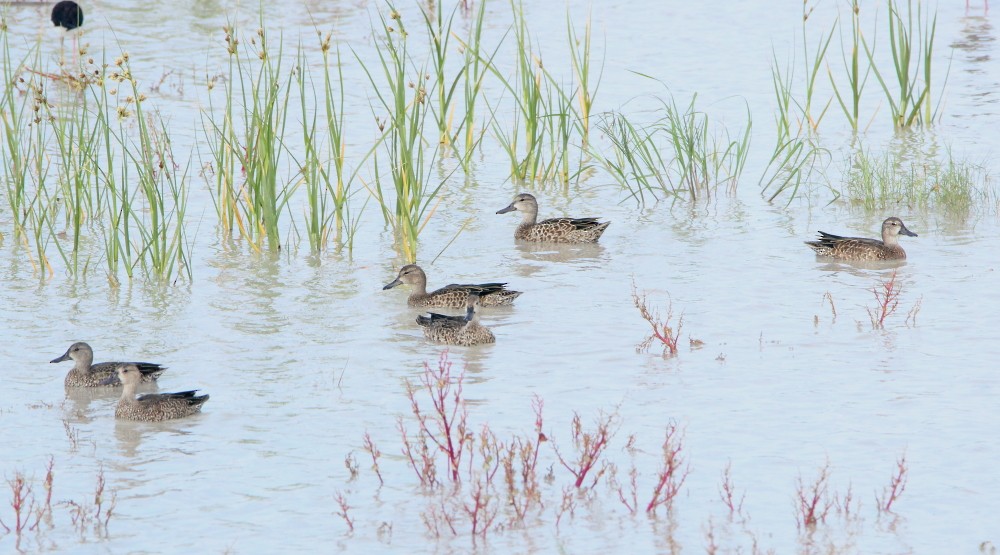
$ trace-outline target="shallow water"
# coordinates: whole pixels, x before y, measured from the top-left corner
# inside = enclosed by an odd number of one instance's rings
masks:
[[[90,504],[100,469],[118,498],[108,527],[75,529],[68,505],[55,505],[52,524],[30,533],[0,535],[3,551],[270,553],[315,551],[318,545],[348,551],[619,552],[626,536],[632,553],[701,552],[713,541],[724,551],[884,553],[973,553],[1000,544],[996,430],[1000,424],[994,337],[1000,225],[995,206],[980,206],[969,215],[901,207],[895,211],[919,237],[902,239],[910,259],[899,266],[866,268],[817,260],[803,243],[818,230],[873,237],[885,215],[834,203],[825,185],[787,206],[763,202],[756,182],[771,152],[773,101],[769,67],[773,56],[800,55],[801,12],[769,9],[769,3],[629,3],[569,7],[580,25],[590,13],[606,63],[596,109],[644,112],[664,89],[636,71],[662,79],[681,102],[694,92],[711,116],[738,127],[748,104],[754,116],[754,151],[736,195],[706,203],[635,206],[601,171],[565,191],[537,186],[541,215],[600,216],[613,224],[597,246],[524,246],[512,241],[517,215],[495,215],[521,187],[511,184],[502,153],[488,145],[467,183],[453,177],[421,239],[419,259],[433,288],[450,283],[503,280],[523,293],[513,307],[484,311],[482,319],[497,335],[496,345],[449,350],[456,369],[463,368],[472,431],[487,423],[502,438],[533,433],[532,398],[544,399],[544,443],[539,461],[544,508],[526,527],[492,531],[474,543],[465,524],[436,538],[422,520],[439,496],[424,492],[402,455],[397,417],[415,429],[403,380],[418,380],[425,360],[434,366],[443,348],[425,341],[405,303],[406,287],[382,291],[403,262],[372,205],[364,214],[353,251],[309,256],[307,244],[270,258],[218,239],[210,196],[195,176],[191,196],[194,281],[162,289],[137,280],[111,289],[102,273],[40,280],[13,235],[8,209],[1,210],[0,309],[8,326],[0,351],[7,377],[0,398],[0,465],[7,480],[23,470],[41,499],[47,460],[54,460],[53,500]],[[233,14],[224,3],[184,2],[144,7],[108,0],[87,12],[86,38],[94,54],[117,40],[129,51],[140,80],[154,81],[170,71],[153,103],[170,116],[172,137],[183,145],[198,140],[198,112],[206,105],[205,76],[223,71],[222,25],[234,17],[249,30],[258,17],[252,8]],[[915,155],[948,146],[958,159],[981,161],[995,174],[998,79],[994,13],[954,1],[937,7],[941,70],[952,57],[941,123],[917,140],[891,136],[883,106],[862,142],[879,151],[893,147]],[[616,414],[613,438],[603,460],[615,464],[622,483],[633,460],[639,470],[639,502],[649,501],[666,425],[680,426],[689,474],[669,516],[631,516],[605,479],[556,524],[564,489],[573,482],[549,445],[571,451],[570,422],[575,412],[590,429],[601,412]],[[93,344],[97,360],[138,359],[163,363],[162,391],[199,388],[213,396],[200,416],[159,424],[115,422],[113,391],[65,391],[61,382],[69,364],[48,365],[77,339]],[[269,30],[283,30],[287,43],[314,41],[313,20],[347,46],[369,49],[377,5],[360,2],[273,2],[264,7]],[[684,317],[679,355],[635,352],[649,330],[631,302],[633,284],[661,311]],[[796,483],[812,483],[828,464],[830,501],[853,494],[852,517],[836,509],[811,533],[796,528]],[[528,8],[531,28],[554,71],[565,69],[565,5],[549,3]],[[59,46],[45,9],[20,7],[9,11],[9,24],[25,42]],[[902,291],[899,310],[875,331],[864,308],[872,305],[872,288],[895,268]],[[891,515],[879,515],[874,502],[905,453],[908,482]],[[851,138],[834,106],[820,135],[833,152],[844,151]],[[731,520],[718,492],[727,465],[748,518]],[[370,84],[350,69],[358,124],[371,127]],[[510,23],[509,6],[491,5],[487,34],[497,38]],[[383,452],[381,489],[362,441],[366,431]],[[337,513],[336,494],[348,500],[354,532]],[[830,21],[838,5],[821,3],[813,18]],[[353,453],[361,473],[353,480],[343,461]],[[839,184],[840,154],[835,154],[828,179]],[[13,511],[3,502],[0,519],[10,527]],[[634,455],[626,449],[629,434],[636,434]],[[475,218],[452,244],[457,228]]]

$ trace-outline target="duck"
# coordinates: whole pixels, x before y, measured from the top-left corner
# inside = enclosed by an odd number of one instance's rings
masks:
[[[552,218],[537,222],[538,208],[537,200],[532,194],[522,193],[516,196],[508,206],[497,211],[497,215],[515,211],[522,211],[522,220],[514,232],[515,239],[536,242],[569,243],[593,243],[597,242],[611,222],[600,222],[598,218],[572,218],[566,217]]]
[[[103,385],[122,385],[117,380],[116,369],[123,362],[105,362],[93,364],[94,355],[91,346],[85,342],[76,342],[71,345],[64,355],[50,361],[51,364],[71,360],[75,362],[74,366],[65,377],[64,383],[66,387],[97,387]],[[168,368],[157,363],[141,362],[132,362],[138,369],[141,375],[141,383],[148,383],[154,382]],[[101,383],[109,377],[113,380],[105,384]]]
[[[384,286],[382,290],[387,290],[402,284],[412,285],[412,291],[407,300],[409,307],[462,308],[466,307],[468,297],[474,294],[479,296],[481,305],[490,307],[511,305],[521,292],[507,289],[505,283],[461,284],[451,284],[428,293],[426,290],[427,278],[424,270],[415,264],[409,264],[400,268],[396,279]]]
[[[466,314],[462,316],[453,316],[431,313],[426,316],[418,316],[416,321],[422,327],[426,338],[432,341],[451,345],[470,346],[474,345],[495,343],[495,336],[489,329],[479,323],[480,298],[475,293],[467,296],[466,307]]]
[[[820,239],[804,242],[820,256],[829,257],[847,261],[906,260],[906,253],[898,241],[898,235],[903,235],[914,237],[919,236],[907,228],[899,217],[889,217],[883,222],[881,230],[882,240],[868,238],[846,237],[819,231]]]
[[[182,418],[200,412],[203,404],[209,399],[209,395],[196,395],[197,390],[168,393],[159,393],[147,394],[136,397],[136,389],[143,378],[141,371],[135,363],[120,363],[116,368],[116,375],[105,379],[106,385],[110,385],[111,381],[116,379],[123,384],[122,395],[115,409],[115,418],[123,420],[154,422]]]

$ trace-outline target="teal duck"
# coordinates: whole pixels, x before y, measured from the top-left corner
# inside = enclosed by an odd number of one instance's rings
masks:
[[[462,284],[451,284],[428,293],[426,290],[427,278],[425,273],[418,265],[410,264],[401,268],[396,279],[383,287],[384,291],[402,284],[412,285],[412,291],[408,298],[408,306],[415,307],[463,308],[467,305],[467,298],[473,294],[479,295],[481,306],[496,306],[511,305],[521,292],[506,289],[506,283]]]
[[[467,346],[491,343],[495,343],[495,337],[490,330],[479,323],[479,314],[480,300],[478,295],[472,294],[467,296],[466,307],[466,316],[451,316],[431,313],[427,316],[418,316],[416,320],[419,325],[423,327],[425,336],[430,340],[444,344]]]
[[[122,395],[117,405],[115,415],[117,419],[153,422],[181,418],[200,412],[203,404],[209,399],[209,395],[196,395],[197,390],[169,393],[158,393],[141,395],[136,399],[136,389],[143,377],[140,369],[134,363],[125,363],[117,365],[117,375],[107,378],[104,385],[109,385],[115,379],[124,385]]]
[[[901,260],[906,259],[906,253],[897,240],[900,234],[913,237],[918,235],[907,228],[899,217],[889,217],[883,222],[881,232],[882,240],[852,237],[844,237],[819,231],[820,239],[813,241],[804,242],[813,249],[818,256],[830,257],[842,260],[854,261]]]
[[[74,366],[66,376],[64,383],[66,387],[94,387],[102,385],[102,381],[110,377],[112,381],[107,384],[117,386],[121,384],[117,381],[116,369],[123,362],[105,362],[93,364],[94,355],[91,346],[85,342],[76,342],[70,346],[64,355],[50,361],[51,364],[71,360],[75,362]],[[159,364],[146,362],[131,362],[139,369],[143,383],[155,382],[160,375],[165,371],[166,367]]]
[[[497,211],[497,215],[517,210],[522,212],[522,220],[515,232],[515,239],[536,242],[571,243],[593,243],[598,241],[611,222],[599,222],[597,218],[550,218],[537,223],[538,207],[536,198],[532,194],[523,193],[516,196],[512,202],[506,207]]]

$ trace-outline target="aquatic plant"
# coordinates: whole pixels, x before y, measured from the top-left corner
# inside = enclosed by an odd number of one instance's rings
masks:
[[[902,285],[896,282],[897,273],[894,269],[888,279],[879,279],[877,284],[871,289],[875,299],[874,306],[866,308],[873,329],[883,329],[887,318],[895,312],[899,304],[899,298],[902,292]]]
[[[502,41],[488,54],[482,50],[482,40],[486,2],[480,2],[465,40],[456,38],[460,45],[463,57],[461,75],[463,116],[459,125],[454,131],[450,141],[452,148],[458,153],[463,166],[468,171],[475,149],[481,142],[487,130],[487,124],[477,127],[476,118],[478,102],[488,70],[502,45]],[[451,122],[451,114],[447,118]],[[443,113],[438,117],[444,117]]]
[[[876,506],[879,514],[893,512],[892,507],[905,490],[907,481],[908,469],[905,453],[896,460],[896,468],[890,480],[890,484],[883,488],[882,492],[875,495]]]
[[[931,20],[923,11],[923,3],[917,2],[915,11],[912,0],[906,3],[905,14],[896,0],[888,0],[888,12],[889,48],[893,62],[893,74],[897,88],[894,92],[875,63],[875,49],[862,35],[861,39],[867,58],[888,102],[895,127],[905,128],[917,123],[929,125],[936,119],[936,109],[932,110],[931,93],[933,52],[936,29],[936,12]]]
[[[981,166],[954,158],[949,151],[943,160],[932,155],[920,154],[919,160],[909,160],[911,153],[892,150],[876,155],[860,145],[852,153],[847,162],[848,166],[844,172],[845,184],[841,192],[848,201],[861,206],[868,210],[875,210],[904,205],[925,208],[931,206],[938,206],[952,211],[965,212],[971,209],[977,201],[987,200],[993,193],[988,186],[989,179]]]
[[[570,459],[564,458],[556,443],[552,444],[559,463],[574,476],[574,488],[584,488],[584,482],[589,474],[594,470],[615,431],[615,414],[599,414],[592,431],[584,430],[579,413],[574,413],[571,425],[571,435],[576,453],[574,457]],[[594,489],[604,472],[599,470],[591,479],[591,483],[584,489]]]
[[[439,131],[438,143],[446,147],[451,145],[451,123],[454,110],[454,96],[465,68],[459,71],[453,78],[449,79],[446,66],[450,42],[454,34],[452,30],[454,19],[462,6],[457,4],[445,21],[443,3],[435,3],[422,11],[429,44],[431,66],[433,71],[431,76],[434,80],[432,109]],[[482,20],[474,25],[480,29],[469,38],[480,37]],[[473,49],[472,56],[478,51],[479,45],[476,41],[470,45]],[[478,56],[470,59],[478,62]],[[483,14],[481,5],[479,15]]]
[[[652,333],[641,343],[637,347],[637,352],[644,352],[656,341],[663,345],[663,356],[675,356],[678,352],[678,343],[683,324],[683,313],[674,325],[673,321],[672,302],[668,302],[666,316],[662,318],[656,309],[651,309],[647,300],[647,293],[639,293],[633,281],[632,288],[632,299],[635,306],[639,311],[641,316],[652,328]]]
[[[731,462],[726,465],[723,474],[722,483],[720,484],[719,493],[720,498],[728,510],[728,515],[731,520],[738,517],[742,520],[746,520],[746,516],[743,512],[743,507],[745,499],[746,493],[743,492],[737,496],[736,489],[732,477]]]
[[[657,474],[656,480],[651,498],[644,511],[650,515],[654,515],[659,507],[664,507],[668,512],[672,506],[673,501],[679,493],[690,470],[682,455],[683,449],[683,437],[677,426],[672,423],[666,426],[664,441],[661,448],[662,456],[661,467]]]
[[[771,72],[772,76],[772,86],[777,104],[776,124],[777,130],[775,147],[758,183],[770,203],[780,196],[787,195],[789,204],[797,195],[801,187],[808,185],[817,171],[822,168],[824,156],[828,153],[818,145],[814,138],[805,132],[801,124],[793,118],[792,108],[796,105],[791,91],[794,72],[794,68],[789,66],[783,72],[780,68],[776,55],[773,55]]]
[[[603,63],[595,78],[591,65],[591,54],[592,32],[591,19],[589,15],[584,26],[582,38],[567,13],[567,31],[573,68],[577,85],[576,92],[579,108],[577,112],[583,141],[582,148],[586,150],[589,139],[590,120],[593,107],[603,73]]]
[[[379,460],[382,454],[368,432],[366,430],[364,437],[364,450],[372,457],[372,466],[371,468],[375,473],[379,481],[380,487],[385,483],[380,469]]]
[[[317,32],[323,63],[322,101],[318,102],[309,62],[301,48],[297,54],[298,62],[294,76],[298,85],[299,106],[301,111],[303,149],[305,153],[299,169],[306,188],[305,229],[313,253],[324,250],[331,240],[339,246],[352,250],[362,208],[358,214],[353,213],[348,201],[354,195],[353,184],[365,162],[371,157],[377,145],[372,146],[355,164],[353,171],[346,165],[346,152],[343,66],[339,48],[335,49],[335,57],[331,60],[332,34]],[[323,111],[313,109],[316,104],[321,104]]]
[[[381,31],[380,46],[377,50],[382,79],[377,79],[360,54],[355,51],[354,55],[371,83],[381,106],[388,113],[384,120],[376,116],[382,136],[380,140],[386,154],[381,158],[375,153],[375,189],[371,192],[379,204],[385,221],[392,226],[402,254],[409,263],[415,261],[418,235],[433,213],[432,203],[446,182],[447,176],[434,183],[433,168],[424,169],[426,162],[436,156],[440,148],[438,143],[428,154],[424,134],[428,118],[428,96],[434,93],[424,85],[427,72],[427,62],[414,71],[416,64],[409,53],[407,31],[400,13],[391,7],[388,19],[380,11]],[[393,198],[388,197],[386,184],[391,186]]]
[[[854,131],[858,130],[859,125],[861,97],[871,71],[872,66],[866,66],[862,72],[860,62],[861,42],[862,34],[860,20],[860,0],[851,0],[851,39],[849,44],[850,48],[845,48],[841,35],[841,51],[846,73],[847,86],[843,93],[837,83],[832,70],[828,68],[828,73],[835,96],[846,118]],[[848,57],[847,51],[851,52]]]
[[[6,520],[0,515],[0,536],[12,532],[15,536],[15,545],[18,551],[38,551],[40,544],[31,549],[21,544],[25,539],[41,542],[47,533],[60,524],[53,509],[54,475],[54,458],[50,456],[45,468],[45,476],[39,485],[45,491],[36,493],[36,484],[22,470],[14,470],[13,477],[6,479],[10,494],[9,505],[13,513]],[[90,530],[97,539],[106,539],[110,520],[114,516],[117,503],[117,490],[108,491],[103,465],[97,471],[95,490],[91,501],[68,500],[55,503],[55,507],[66,507],[70,522],[83,539]],[[30,537],[26,532],[34,532]]]
[[[812,530],[819,524],[825,522],[827,517],[834,506],[834,502],[828,492],[829,470],[829,462],[820,471],[815,480],[807,485],[800,475],[797,480],[796,491],[797,525],[800,530]]]
[[[512,177],[522,182],[557,183],[565,186],[585,169],[583,159],[586,150],[581,148],[577,168],[571,169],[571,151],[575,146],[573,141],[578,138],[585,144],[593,96],[596,92],[596,83],[591,91],[590,51],[589,30],[581,46],[576,44],[577,33],[568,21],[568,26],[574,75],[568,85],[545,69],[541,53],[536,52],[528,27],[522,4],[512,1],[515,66],[514,78],[506,78],[497,67],[491,64],[490,69],[513,99],[514,122],[512,128],[505,128],[494,118],[493,126],[496,137],[510,163]],[[579,97],[585,116],[578,112],[574,104],[574,97]]]
[[[212,157],[216,184],[213,197],[223,233],[232,238],[234,230],[257,252],[266,247],[274,253],[282,248],[279,221],[295,188],[281,174],[285,142],[285,132],[292,79],[286,79],[282,71],[283,45],[279,38],[276,50],[272,51],[263,19],[254,36],[241,39],[235,26],[224,27],[226,48],[229,55],[228,75],[221,90],[226,102],[218,117],[211,94],[209,100],[209,110],[205,117],[207,122],[206,137]],[[210,90],[215,88],[214,81],[210,81]],[[260,63],[255,69],[253,59]]]
[[[635,200],[644,204],[647,192],[655,199],[668,198],[695,200],[710,199],[718,187],[725,185],[730,193],[735,191],[749,154],[752,120],[748,109],[746,127],[734,139],[725,128],[713,136],[709,129],[708,115],[695,109],[697,95],[693,95],[687,108],[681,109],[674,98],[659,99],[664,116],[650,125],[637,125],[622,113],[606,113],[599,126],[612,143],[612,156],[602,156],[602,163],[621,186],[628,189]]]
[[[135,258],[124,265],[125,272],[131,279],[133,266],[139,264],[147,277],[169,282],[181,275],[192,276],[188,253],[190,249],[184,224],[187,202],[187,170],[175,157],[166,124],[158,114],[146,114],[143,105],[146,99],[132,75],[128,54],[124,53],[115,62],[114,70],[105,79],[118,84],[118,92],[125,95],[116,108],[116,127],[112,127],[109,107],[98,111],[99,120],[107,131],[105,141],[110,143],[112,139],[120,153],[118,174],[114,174],[111,151],[102,167],[108,171],[103,175],[98,174],[102,184],[115,199],[108,199],[123,210],[124,220],[117,229],[119,233],[117,245],[124,247],[124,253],[134,248]],[[134,137],[125,124],[130,116],[134,117]],[[116,222],[117,215],[109,209],[106,214]],[[129,189],[125,183],[138,183]],[[140,194],[141,203],[135,202]]]
[[[459,482],[462,458],[470,454],[471,445],[466,440],[468,428],[468,411],[463,398],[463,387],[464,372],[452,377],[452,364],[448,359],[448,351],[443,351],[435,368],[425,362],[419,386],[431,398],[432,410],[425,413],[421,409],[417,398],[418,386],[406,381],[406,393],[418,426],[417,438],[420,443],[415,448],[411,444],[403,419],[399,419],[397,423],[403,442],[403,452],[423,486],[434,486],[437,482],[437,472],[436,455],[441,452],[445,459],[445,476],[454,482]]]
[[[810,14],[815,7],[809,7],[806,1],[803,5],[802,30],[802,46],[804,59],[807,63],[805,75],[805,100],[801,107],[802,118],[811,132],[816,132],[833,99],[828,100],[817,116],[813,114],[813,103],[816,90],[816,81],[824,64],[825,57],[837,26],[835,25],[825,37],[821,36],[812,54],[810,52],[806,29]]]

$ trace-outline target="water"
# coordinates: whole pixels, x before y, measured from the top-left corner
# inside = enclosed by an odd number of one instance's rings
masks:
[[[484,311],[483,320],[498,337],[495,345],[449,351],[456,370],[464,367],[471,430],[486,424],[502,438],[533,434],[532,398],[544,400],[544,434],[539,467],[544,508],[524,529],[493,530],[474,543],[465,522],[435,538],[422,519],[442,498],[422,491],[402,454],[397,418],[415,430],[404,380],[416,383],[425,361],[435,365],[442,348],[425,342],[405,303],[406,287],[381,291],[402,263],[375,209],[364,212],[354,251],[310,256],[306,245],[271,259],[218,240],[211,199],[196,177],[192,179],[193,282],[162,289],[137,281],[112,290],[99,270],[75,281],[62,274],[40,283],[3,213],[0,305],[7,330],[0,351],[7,377],[0,399],[0,466],[8,480],[22,470],[42,499],[46,463],[54,460],[53,500],[90,505],[100,469],[118,498],[107,529],[75,529],[67,504],[54,506],[53,522],[36,532],[0,536],[4,551],[269,553],[315,551],[318,546],[356,552],[619,551],[626,536],[632,552],[703,551],[713,542],[723,551],[902,553],[976,552],[998,544],[997,389],[994,336],[998,254],[996,206],[983,206],[966,216],[902,207],[894,210],[919,237],[902,240],[911,258],[897,269],[903,296],[883,330],[873,330],[864,307],[872,305],[872,288],[892,270],[824,263],[801,244],[818,230],[874,237],[885,215],[830,202],[824,185],[787,207],[762,202],[756,184],[773,140],[770,57],[800,54],[801,12],[750,3],[570,5],[580,25],[590,12],[606,63],[596,109],[646,113],[664,87],[634,72],[661,78],[681,102],[694,92],[712,117],[738,127],[748,104],[754,116],[754,151],[737,195],[699,204],[631,204],[603,171],[568,189],[536,188],[542,215],[600,216],[613,224],[597,246],[562,247],[514,245],[515,215],[495,215],[519,190],[498,150],[485,150],[468,182],[453,177],[421,238],[420,259],[432,288],[455,282],[504,281],[524,293],[512,308]],[[168,115],[181,146],[200,140],[198,111],[206,105],[205,76],[224,71],[221,26],[233,18],[251,30],[259,14],[217,3],[184,2],[144,7],[106,1],[86,12],[91,55],[117,40],[129,51],[140,80],[166,80],[152,101]],[[953,54],[941,123],[918,141],[951,148],[956,158],[983,161],[995,175],[997,80],[994,14],[955,1],[938,6],[938,39],[941,71]],[[602,414],[614,414],[614,435],[602,460],[615,464],[621,484],[635,462],[640,505],[649,501],[666,425],[680,427],[688,475],[669,517],[631,516],[605,479],[556,524],[564,489],[573,482],[550,446],[571,453],[570,422],[576,412],[588,430]],[[98,360],[135,359],[166,363],[161,390],[200,389],[213,396],[200,416],[159,424],[115,422],[113,392],[66,392],[61,383],[68,366],[47,364],[77,339],[91,342]],[[275,2],[264,7],[269,30],[282,29],[288,42],[313,40],[313,20],[347,46],[369,49],[376,4]],[[683,315],[680,352],[674,358],[635,351],[649,330],[631,302],[633,283],[659,311]],[[811,535],[796,528],[796,482],[811,483],[828,466],[828,501],[853,494],[852,518],[835,509]],[[529,6],[530,26],[552,71],[565,70],[564,5]],[[48,49],[59,42],[43,7],[9,9],[11,26],[29,45],[41,34]],[[348,71],[357,130],[351,140],[362,145],[371,131],[370,86],[355,68]],[[891,515],[878,515],[874,502],[905,453],[908,482]],[[883,105],[863,142],[878,151],[908,142],[891,136]],[[748,519],[731,521],[718,493],[727,466]],[[821,137],[837,153],[850,141],[834,105]],[[507,5],[489,7],[488,35],[498,37],[511,21]],[[380,487],[362,443],[366,431],[382,451]],[[821,4],[813,19],[831,22],[837,4]],[[346,498],[355,529],[350,533],[335,499]],[[837,185],[842,159],[835,153],[828,178]],[[355,456],[360,474],[353,479],[343,461]],[[5,501],[0,518],[10,527],[13,512]],[[873,82],[866,99],[883,101]],[[457,228],[473,220],[449,247]]]

